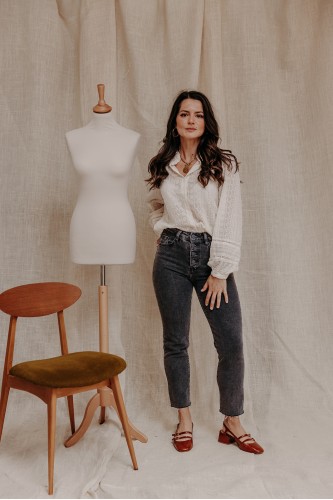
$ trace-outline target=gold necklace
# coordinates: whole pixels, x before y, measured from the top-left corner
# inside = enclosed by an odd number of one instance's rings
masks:
[[[194,159],[193,157],[190,162],[186,162],[182,157],[180,153],[180,157],[181,161],[185,164],[185,167],[183,169],[183,173],[187,174],[189,171],[191,167],[191,163],[193,163]],[[194,154],[191,155],[194,156]]]

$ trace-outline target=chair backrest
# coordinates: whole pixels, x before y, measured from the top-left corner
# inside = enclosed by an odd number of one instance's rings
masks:
[[[9,289],[0,294],[0,309],[11,316],[16,317],[31,317],[44,316],[60,312],[74,304],[81,297],[81,292],[80,288],[74,285],[60,282],[46,282],[44,283],[39,283],[23,285]]]

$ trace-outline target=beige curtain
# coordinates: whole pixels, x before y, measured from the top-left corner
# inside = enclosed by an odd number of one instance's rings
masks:
[[[106,99],[119,123],[141,133],[141,146],[132,173],[129,196],[137,224],[137,256],[134,265],[108,267],[111,352],[124,356],[129,366],[121,378],[127,409],[132,422],[149,436],[148,444],[134,442],[140,469],[134,473],[119,422],[112,411],[103,427],[98,425],[97,414],[86,436],[70,450],[61,444],[70,433],[65,404],[59,401],[55,471],[55,498],[326,498],[332,496],[332,339],[333,259],[332,254],[333,1],[322,0],[0,0],[1,224],[0,270],[1,291],[20,284],[43,281],[68,281],[82,287],[83,297],[66,315],[71,350],[98,349],[98,266],[78,266],[70,261],[68,247],[69,223],[77,198],[77,180],[64,139],[65,132],[88,123],[97,100],[96,83],[106,83]],[[181,89],[200,89],[211,99],[219,122],[223,147],[232,150],[241,163],[244,228],[241,264],[236,279],[242,306],[246,364],[244,425],[266,449],[260,458],[217,443],[217,435],[222,419],[218,412],[217,361],[211,334],[194,296],[190,352],[195,447],[189,454],[177,454],[169,442],[178,416],[169,406],[163,363],[161,323],[150,279],[156,241],[147,221],[146,190],[147,163],[159,147],[173,99]],[[46,496],[47,472],[46,408],[27,394],[11,394],[0,450],[0,497],[42,498]],[[20,321],[14,362],[58,354],[55,319]],[[4,359],[8,317],[1,313],[0,358]],[[90,394],[76,398],[78,424]]]

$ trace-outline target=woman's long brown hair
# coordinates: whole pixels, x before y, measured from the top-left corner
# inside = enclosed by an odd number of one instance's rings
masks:
[[[176,120],[182,101],[187,98],[198,100],[202,103],[205,123],[205,129],[204,133],[201,137],[197,150],[197,155],[201,163],[201,168],[198,177],[199,182],[206,187],[210,179],[217,181],[220,186],[223,182],[223,162],[228,170],[232,171],[232,160],[234,160],[236,165],[236,172],[239,168],[239,163],[230,150],[225,150],[218,147],[219,135],[219,127],[214,115],[212,107],[207,97],[199,91],[181,91],[177,97],[173,105],[168,121],[166,135],[163,140],[163,144],[156,156],[149,161],[148,170],[151,176],[145,181],[150,185],[150,189],[159,188],[162,182],[168,175],[166,168],[177,152],[180,147],[180,139],[177,134],[176,138],[173,132],[176,126]]]

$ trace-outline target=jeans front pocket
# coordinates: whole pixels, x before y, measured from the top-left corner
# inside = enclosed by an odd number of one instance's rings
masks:
[[[161,235],[159,243],[159,246],[168,246],[173,245],[176,239],[176,234],[174,233],[168,232],[168,230],[164,230]]]

